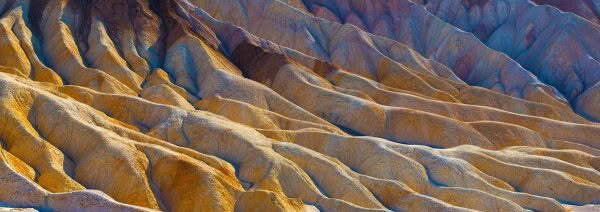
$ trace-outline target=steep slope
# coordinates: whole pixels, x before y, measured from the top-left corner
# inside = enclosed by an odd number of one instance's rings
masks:
[[[533,0],[534,3],[541,5],[549,5],[557,8],[565,12],[571,12],[596,24],[600,24],[600,2],[592,0],[579,0],[571,1],[549,0]]]
[[[316,16],[335,22],[353,24],[366,31],[398,41],[449,67],[462,79],[471,84],[485,87],[514,96],[531,100],[526,92],[520,95],[525,85],[538,83],[537,78],[527,75],[535,74],[546,84],[556,87],[561,92],[554,92],[549,88],[545,88],[546,92],[561,100],[563,95],[579,113],[592,120],[599,120],[598,109],[588,106],[598,104],[598,68],[597,45],[600,39],[600,27],[573,15],[564,14],[552,7],[536,5],[527,0],[507,1],[472,1],[468,0],[434,1],[411,0],[391,1],[371,1],[367,4],[361,1],[339,0],[304,0],[305,7]],[[445,26],[445,21],[465,31],[472,32],[476,37],[453,29],[454,27]],[[489,50],[486,46],[510,56],[514,61],[497,52]],[[564,1],[563,5],[582,5],[572,1]],[[425,5],[425,10],[416,4]],[[497,67],[503,67],[499,73]],[[440,18],[433,17],[429,12]],[[567,10],[571,7],[563,6]],[[484,45],[476,39],[483,41]],[[525,68],[520,67],[515,61]],[[590,3],[584,5],[594,5]]]
[[[514,86],[516,98],[487,89],[466,85],[456,67],[422,57],[422,52],[391,39],[370,34],[353,25],[342,25],[312,16],[314,9],[299,1],[255,0],[250,1],[120,0],[60,0],[26,1],[0,0],[3,40],[0,63],[0,116],[4,123],[0,129],[0,207],[28,208],[63,211],[99,210],[124,211],[524,211],[563,211],[596,207],[583,205],[600,203],[600,126],[581,117],[561,102],[560,94],[543,84],[507,57],[488,49],[489,53],[512,65],[500,72],[508,74],[525,74],[522,81],[506,80],[503,85]],[[501,67],[491,63],[489,68],[468,67],[475,75]],[[447,45],[435,49],[440,55],[453,50]],[[445,24],[446,29],[456,31],[458,37],[466,35]]]
[[[459,77],[469,84],[488,88],[515,97],[558,106],[566,102],[562,94],[550,86],[544,85],[535,76],[505,55],[501,53],[488,48],[475,37],[437,18],[418,5],[407,0],[395,1],[371,1],[367,4],[363,1],[335,0],[311,1],[303,1],[313,15],[337,22],[351,24],[376,35],[391,39],[387,42],[404,44],[423,55],[448,67]],[[291,46],[284,41],[278,42],[284,38],[270,35],[275,33],[268,32],[261,23],[268,21],[277,23],[273,30],[281,28],[288,29],[284,33],[300,34],[296,28],[299,22],[310,30],[311,22],[322,23],[328,25],[339,26],[323,20],[305,17],[288,6],[281,5],[280,1],[241,1],[247,9],[248,19],[252,18],[257,19],[249,21],[239,20],[241,16],[219,10],[213,10],[211,5],[220,4],[209,0],[197,0],[192,2],[204,8],[215,17],[235,23],[247,29],[251,32],[285,46]],[[317,37],[317,40],[330,47],[329,39]],[[263,18],[266,14],[278,13],[277,19]],[[386,45],[380,45],[376,42],[372,42],[375,46],[384,48],[375,51],[385,52]],[[311,52],[301,51],[305,48],[294,48],[312,56]],[[370,35],[373,40],[383,38]],[[226,1],[222,4],[236,5]],[[306,19],[311,21],[299,21],[295,19]],[[352,67],[344,67],[352,72]],[[266,4],[271,7],[257,6]],[[289,21],[281,21],[283,17]]]
[[[544,5],[536,5],[527,0],[501,1],[484,1],[454,0],[448,1],[432,0],[423,5],[433,14],[465,31],[472,32],[489,47],[505,53],[540,78],[543,82],[553,86],[563,93],[579,113],[593,120],[600,120],[599,108],[591,106],[600,103],[600,55],[600,25],[594,24],[570,13],[564,13],[556,8]],[[537,2],[556,6],[567,11],[574,11],[586,18],[594,16],[590,21],[597,20],[598,1],[553,1],[539,1]]]

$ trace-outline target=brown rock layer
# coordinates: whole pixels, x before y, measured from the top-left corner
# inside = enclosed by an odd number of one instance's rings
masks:
[[[432,16],[408,1],[366,1],[230,0],[99,1],[59,0],[27,1],[0,0],[0,166],[0,207],[64,211],[394,211],[544,211],[586,210],[600,203],[600,126],[577,115],[564,102],[560,93],[540,81],[508,57],[484,46],[475,38]],[[395,10],[396,23],[424,23],[409,29],[369,20]],[[378,37],[384,28],[401,35]],[[447,35],[444,41],[433,37]]]

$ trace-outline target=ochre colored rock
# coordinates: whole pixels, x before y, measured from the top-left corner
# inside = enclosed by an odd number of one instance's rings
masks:
[[[164,84],[160,84],[160,85],[149,87],[144,88],[140,93],[140,97],[156,103],[170,105],[189,110],[194,110],[194,108],[186,99],[181,96],[174,90],[170,87]]]
[[[251,211],[255,212],[268,211],[280,212],[291,211],[301,211],[305,208],[301,200],[295,199],[289,199],[270,191],[256,190],[242,193],[236,203],[235,211]]]
[[[595,1],[579,0],[571,3],[543,0],[486,1],[352,0],[115,0],[93,1],[59,0],[0,0],[0,211],[442,211],[594,211],[600,203],[600,137],[598,83],[596,65],[598,58],[596,13],[599,5]],[[547,4],[582,16],[565,14]]]

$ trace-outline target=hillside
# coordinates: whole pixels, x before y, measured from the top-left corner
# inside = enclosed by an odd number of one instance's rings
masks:
[[[21,208],[44,211],[460,211],[581,211],[598,209],[600,202],[600,65],[600,28],[595,1],[580,0],[589,7],[577,8],[556,1],[428,0],[0,0],[0,126],[0,211]]]

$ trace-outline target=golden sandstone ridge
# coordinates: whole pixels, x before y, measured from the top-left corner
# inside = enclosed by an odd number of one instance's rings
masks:
[[[600,26],[595,16],[585,13],[588,20],[555,8],[584,13],[553,1],[451,0],[445,1],[391,0],[0,0],[0,211],[381,211],[573,211],[600,210],[600,125],[594,122],[600,120],[600,62]],[[544,29],[552,21],[572,28],[535,31],[534,36],[518,30]],[[528,27],[515,27],[524,16],[535,19]],[[599,11],[595,1],[583,1],[593,11]]]

